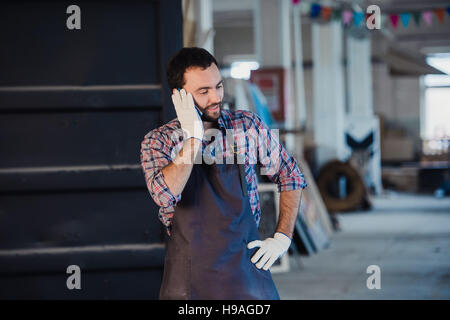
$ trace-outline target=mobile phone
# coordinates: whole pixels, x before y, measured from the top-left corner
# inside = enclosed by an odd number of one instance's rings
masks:
[[[203,114],[195,104],[194,105],[200,117],[202,117]]]

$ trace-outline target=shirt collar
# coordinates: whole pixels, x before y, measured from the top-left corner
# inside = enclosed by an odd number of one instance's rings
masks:
[[[218,124],[220,129],[228,129],[227,124],[229,125],[230,123],[230,119],[227,113],[222,110],[221,111],[221,115],[218,120]]]

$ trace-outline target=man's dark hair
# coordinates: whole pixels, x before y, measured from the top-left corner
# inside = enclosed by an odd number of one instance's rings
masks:
[[[175,88],[182,88],[185,82],[184,78],[184,74],[187,69],[191,67],[200,67],[204,69],[208,68],[213,62],[218,66],[216,59],[206,50],[202,48],[196,47],[184,47],[174,55],[168,63],[166,73],[169,86],[170,90],[173,90]]]

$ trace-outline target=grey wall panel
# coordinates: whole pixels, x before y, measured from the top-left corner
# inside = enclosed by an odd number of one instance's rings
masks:
[[[140,164],[132,164],[130,165],[101,165],[70,167],[30,168],[8,169],[0,169],[0,195],[10,194],[11,195],[28,193],[28,194],[49,192],[92,191],[134,189],[145,189],[145,180],[142,169]]]
[[[153,111],[125,111],[95,112],[73,112],[61,113],[57,112],[29,113],[26,116],[22,113],[0,113],[0,143],[1,155],[0,168],[11,167],[26,167],[105,164],[132,164],[139,163],[140,144],[146,133],[160,124],[160,113]]]
[[[105,111],[111,109],[130,109],[134,108],[139,110],[152,109],[161,110],[161,85],[125,85],[123,86],[55,86],[51,87],[47,86],[42,87],[38,86],[12,87],[0,87],[0,112],[32,112],[55,111],[68,112],[76,110],[96,111]]]
[[[105,270],[81,272],[81,290],[69,290],[66,285],[66,281],[68,276],[64,271],[56,273],[45,273],[37,275],[24,275],[5,277],[0,276],[0,299],[58,299],[71,300],[94,299],[98,300],[121,299],[158,299],[160,282],[154,279],[159,279],[161,271],[157,269],[144,269]],[[19,291],[17,288],[23,288]]]
[[[66,26],[66,21],[69,16],[65,11],[71,3],[54,1],[49,3],[25,2],[18,4],[3,4],[0,13],[0,38],[2,42],[0,49],[0,86],[48,85],[139,84],[157,84],[161,83],[159,45],[158,41],[160,26],[158,22],[159,8],[159,1],[149,1],[75,2],[81,8],[81,30],[69,30]]]
[[[157,217],[158,211],[146,189],[136,190],[97,191],[87,192],[54,192],[31,194],[23,194],[0,196],[0,249],[58,247],[111,244],[125,244],[161,242],[160,223]]]

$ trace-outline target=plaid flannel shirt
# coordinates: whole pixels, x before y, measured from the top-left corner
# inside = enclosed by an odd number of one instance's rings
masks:
[[[236,110],[238,111],[221,110],[221,116],[218,120],[219,129],[214,139],[215,147],[211,148],[213,144],[207,137],[206,130],[202,145],[202,151],[203,157],[207,152],[211,159],[220,163],[230,163],[225,159],[236,154],[240,156],[238,163],[244,163],[245,175],[250,203],[255,222],[258,227],[261,213],[257,185],[256,163],[260,164],[261,168],[266,170],[265,176],[278,185],[278,192],[303,188],[307,186],[303,173],[299,170],[296,160],[289,155],[278,139],[256,114],[248,111]],[[152,198],[159,207],[159,219],[166,227],[169,234],[175,206],[181,199],[181,194],[176,196],[171,193],[165,181],[161,170],[174,160],[183,145],[181,128],[178,120],[174,119],[168,123],[147,133],[141,144],[141,163],[148,189]],[[233,140],[234,146],[229,142]]]

